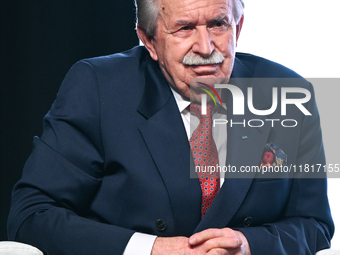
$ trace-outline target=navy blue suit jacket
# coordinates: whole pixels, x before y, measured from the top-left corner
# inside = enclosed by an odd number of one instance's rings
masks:
[[[328,247],[333,231],[333,226],[326,193],[326,179],[284,178],[280,179],[240,178],[227,178],[217,197],[204,218],[200,217],[201,192],[198,179],[189,178],[191,154],[184,126],[173,95],[156,62],[152,60],[144,47],[137,47],[128,52],[80,61],[71,68],[63,83],[51,109],[44,119],[44,130],[41,138],[34,137],[34,149],[24,168],[22,179],[15,185],[8,227],[9,239],[32,244],[48,254],[101,254],[121,254],[133,233],[140,232],[161,236],[189,236],[204,229],[229,227],[242,231],[249,241],[252,255],[275,254],[314,254],[318,250]],[[305,81],[303,86],[312,92],[312,98],[306,106],[313,116],[308,118],[296,109],[289,117],[298,120],[299,126],[293,129],[267,125],[262,128],[232,128],[228,126],[227,165],[239,167],[243,165],[259,165],[265,144],[272,141],[288,155],[288,164],[325,164],[319,119],[311,85]],[[300,77],[293,72],[275,63],[247,54],[237,54],[232,77]],[[271,104],[271,89],[261,89],[262,99],[257,101],[256,109],[268,109]],[[269,118],[281,119],[277,112]],[[248,119],[252,117],[247,113],[239,118]],[[228,100],[228,111],[232,108],[232,100]],[[239,85],[246,95],[246,88]]]

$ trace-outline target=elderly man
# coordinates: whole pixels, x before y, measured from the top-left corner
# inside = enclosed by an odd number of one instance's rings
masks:
[[[327,199],[325,178],[279,178],[269,179],[247,178],[229,178],[212,185],[216,187],[212,203],[205,204],[203,181],[196,178],[190,178],[190,167],[195,158],[188,118],[194,114],[189,111],[191,78],[211,78],[227,82],[231,78],[283,77],[300,78],[296,73],[273,62],[247,54],[235,54],[235,48],[243,23],[243,0],[137,0],[138,35],[145,45],[120,54],[84,60],[74,65],[66,76],[51,110],[44,118],[44,131],[41,138],[34,138],[34,151],[26,163],[22,178],[14,188],[9,224],[9,238],[35,245],[47,254],[253,254],[311,254],[328,247],[334,230]],[[216,141],[217,157],[221,165],[258,165],[275,154],[279,151],[291,165],[307,165],[325,164],[319,120],[311,85],[304,81],[302,86],[312,94],[306,107],[311,116],[306,116],[297,110],[292,115],[299,125],[294,129],[270,126],[264,130],[252,129],[224,128],[228,139]],[[265,94],[260,101],[271,102],[271,97]],[[228,100],[226,110],[229,117],[232,106]]]

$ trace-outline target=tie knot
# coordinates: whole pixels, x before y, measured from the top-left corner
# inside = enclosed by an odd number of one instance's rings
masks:
[[[206,110],[206,114],[202,114],[202,108],[201,104],[193,103],[191,103],[190,106],[190,113],[196,116],[200,119],[205,118],[211,118],[212,116],[213,106],[209,104],[207,104]]]

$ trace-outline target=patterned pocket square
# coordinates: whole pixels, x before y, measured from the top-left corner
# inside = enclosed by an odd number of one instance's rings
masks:
[[[277,146],[273,143],[270,142],[265,145],[265,147],[263,155],[261,159],[261,162],[260,167],[268,167],[273,166],[271,167],[278,166],[287,166],[287,155]]]

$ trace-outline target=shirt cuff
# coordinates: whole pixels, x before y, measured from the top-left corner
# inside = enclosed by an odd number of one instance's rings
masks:
[[[135,254],[142,255],[150,255],[153,247],[153,245],[157,236],[146,234],[135,232],[132,236],[129,241],[124,251],[123,255],[137,255]]]

